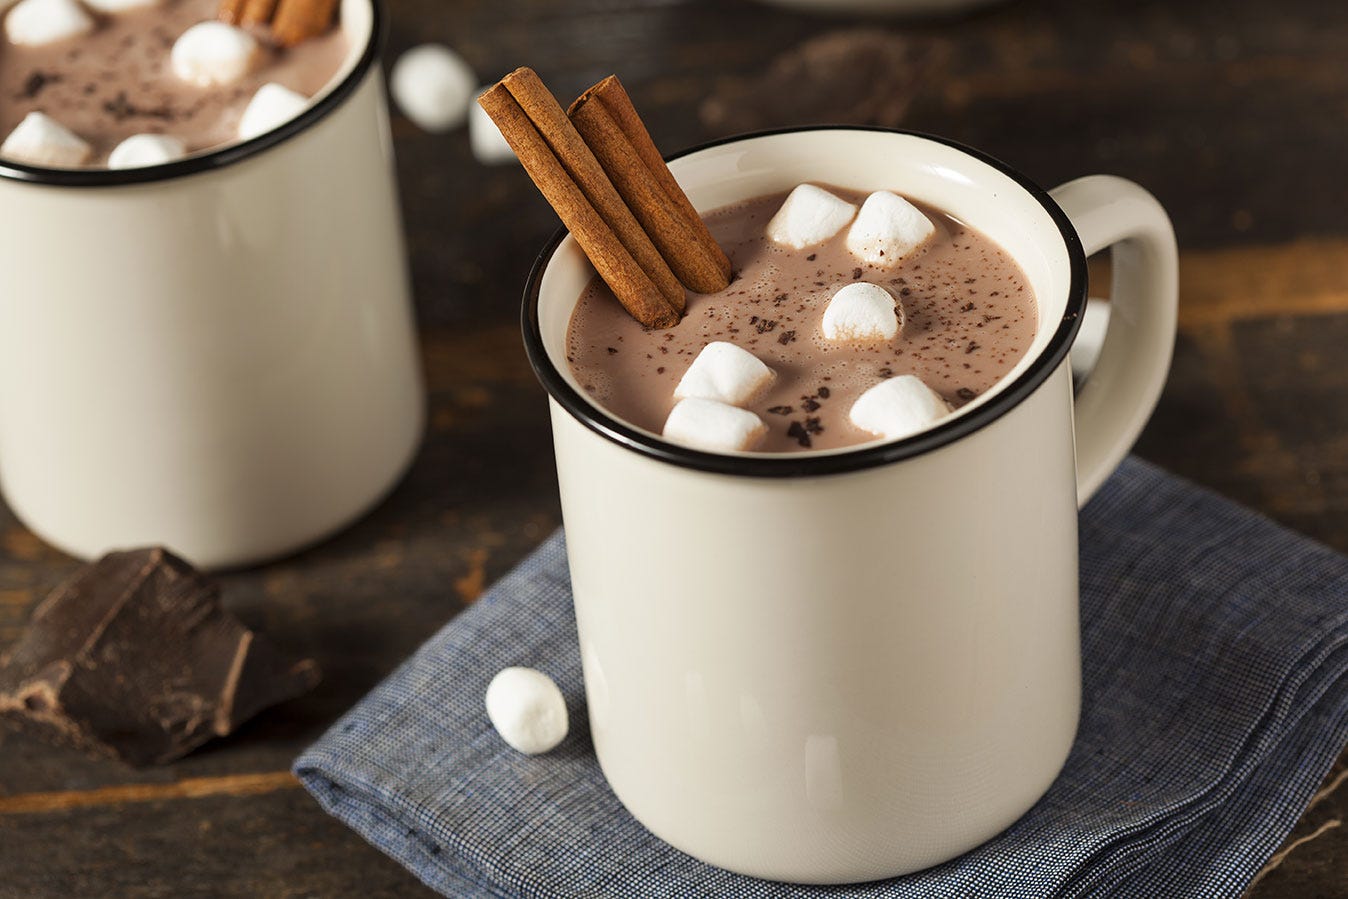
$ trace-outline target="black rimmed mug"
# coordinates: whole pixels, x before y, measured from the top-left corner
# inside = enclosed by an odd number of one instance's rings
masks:
[[[16,515],[42,538],[75,556],[92,557],[117,547],[163,543],[204,567],[236,566],[286,554],[340,529],[379,500],[408,466],[421,438],[424,402],[379,56],[386,18],[379,0],[343,0],[339,19],[352,47],[342,69],[301,116],[255,139],[160,166],[128,170],[60,170],[0,161],[0,463],[0,487]]]
[[[599,761],[618,798],[655,835],[709,863],[749,875],[807,883],[858,882],[905,873],[950,859],[1005,829],[1044,793],[1061,768],[1075,734],[1080,704],[1076,510],[1123,458],[1155,405],[1168,369],[1176,327],[1177,253],[1169,218],[1151,196],[1131,182],[1101,175],[1046,192],[1001,163],[970,149],[916,133],[841,127],[791,130],[730,139],[681,155],[670,166],[698,209],[707,210],[816,181],[864,191],[893,190],[947,212],[997,241],[1023,268],[1038,301],[1039,329],[1025,357],[1000,383],[932,429],[900,441],[797,454],[707,453],[672,444],[610,415],[588,398],[566,364],[566,326],[593,271],[572,239],[561,234],[546,248],[530,279],[524,310],[525,347],[548,392],[591,730]],[[1083,396],[1074,399],[1068,356],[1086,301],[1086,255],[1112,246],[1114,312],[1102,355]]]

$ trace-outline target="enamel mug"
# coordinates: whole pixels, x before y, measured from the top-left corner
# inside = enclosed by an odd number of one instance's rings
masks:
[[[15,514],[44,540],[78,557],[94,557],[114,548],[163,544],[203,567],[238,566],[291,552],[336,531],[376,503],[402,475],[421,440],[423,397],[379,57],[385,24],[378,0],[344,0],[339,17],[351,47],[343,68],[301,116],[260,137],[164,165],[132,170],[55,170],[0,161],[0,470],[0,488]]]
[[[1024,358],[999,384],[931,429],[901,441],[797,454],[708,454],[673,444],[611,416],[588,399],[565,363],[568,318],[593,272],[570,236],[558,235],[542,254],[525,294],[524,331],[531,362],[548,392],[591,732],[599,763],[618,798],[651,832],[701,860],[746,875],[805,883],[859,882],[906,873],[948,860],[1001,832],[1035,803],[1058,774],[1073,741],[1080,708],[1077,510],[1124,457],[1153,408],[1168,370],[1176,327],[1177,253],[1170,221],[1152,196],[1128,181],[1097,175],[1046,192],[996,160],[941,139],[894,131],[836,126],[734,138],[680,155],[670,167],[702,211],[814,182],[865,191],[892,189],[948,213],[1000,243],[1020,264],[1038,299],[1038,333]],[[1068,356],[1086,301],[1086,255],[1113,247],[1113,314],[1100,361],[1075,403]]]

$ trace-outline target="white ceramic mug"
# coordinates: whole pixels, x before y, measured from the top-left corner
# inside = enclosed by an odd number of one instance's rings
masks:
[[[42,538],[73,555],[91,557],[117,547],[164,544],[204,567],[236,566],[287,553],[330,534],[368,509],[396,482],[411,460],[423,431],[423,397],[379,57],[385,18],[378,0],[344,0],[340,19],[352,47],[343,68],[304,114],[265,136],[170,164],[135,170],[54,170],[0,161],[0,471],[0,486],[16,515]]]
[[[939,139],[906,133],[841,127],[785,131],[724,141],[678,157],[671,168],[702,211],[814,181],[860,190],[892,189],[946,211],[993,238],[1020,263],[1038,299],[1040,324],[1029,353],[998,385],[931,430],[898,442],[798,454],[709,454],[678,446],[616,419],[588,399],[565,363],[567,323],[592,270],[570,237],[557,236],[532,274],[524,314],[526,348],[551,398],[552,422],[592,737],[600,764],[619,799],[655,835],[709,863],[754,876],[809,883],[858,882],[913,871],[954,857],[1005,829],[1043,794],[1062,766],[1074,737],[1080,700],[1076,511],[1126,454],[1158,398],[1170,361],[1176,322],[1176,248],[1169,220],[1154,199],[1133,183],[1101,175],[1066,184],[1050,195],[994,159]],[[1086,299],[1086,255],[1113,246],[1113,318],[1101,359],[1082,398],[1074,404],[1068,355]]]

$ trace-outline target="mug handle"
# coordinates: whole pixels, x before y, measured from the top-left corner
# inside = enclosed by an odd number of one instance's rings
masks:
[[[1075,403],[1078,506],[1084,505],[1126,456],[1158,402],[1170,366],[1177,329],[1178,277],[1178,251],[1171,221],[1156,199],[1137,184],[1114,176],[1088,176],[1065,184],[1049,192],[1076,228],[1087,257],[1110,246],[1112,255],[1111,316],[1100,357]]]

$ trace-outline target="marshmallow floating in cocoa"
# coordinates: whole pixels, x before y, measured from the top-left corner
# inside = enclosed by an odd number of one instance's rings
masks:
[[[145,133],[130,136],[117,145],[110,153],[108,163],[109,169],[126,169],[146,167],[164,164],[182,158],[187,152],[185,144],[178,138],[168,135]]]
[[[752,412],[718,401],[694,397],[681,400],[671,412],[664,426],[662,436],[673,442],[712,452],[730,452],[751,450],[763,437],[767,429],[762,420]]]
[[[859,428],[887,439],[894,440],[909,436],[929,427],[948,415],[950,406],[915,375],[902,375],[884,381],[870,388],[857,399],[850,410],[849,418]]]
[[[723,341],[713,341],[704,347],[681,379],[674,392],[675,399],[697,398],[713,400],[735,406],[744,406],[765,390],[775,378],[774,371],[751,353],[734,344]]]
[[[823,315],[822,328],[825,338],[832,341],[861,340],[886,340],[894,338],[899,332],[901,324],[894,297],[885,288],[866,282],[855,282],[845,286],[835,293]]]
[[[22,0],[5,16],[5,30],[10,43],[34,46],[47,44],[75,37],[92,31],[96,23],[92,16],[75,0]]]
[[[445,46],[428,44],[406,51],[393,66],[390,79],[390,91],[399,109],[417,126],[431,133],[445,132],[464,124],[477,92],[477,80],[472,70],[460,56]]]
[[[161,4],[164,0],[84,0],[86,5],[98,12],[110,15],[114,15],[151,6],[156,6]]]
[[[0,156],[25,163],[62,168],[79,167],[88,160],[92,152],[90,145],[63,125],[41,112],[30,112],[0,145]]]
[[[819,187],[809,184],[802,184],[793,189],[767,226],[767,234],[772,241],[798,250],[821,243],[836,234],[857,215],[857,207]]]
[[[485,705],[489,719],[504,741],[518,751],[530,755],[544,753],[556,747],[567,735],[569,723],[564,697],[555,682],[543,672],[524,667],[509,667],[497,673],[486,690]]]
[[[305,96],[276,83],[268,83],[260,87],[246,108],[239,122],[238,135],[240,139],[247,140],[261,135],[296,117],[307,108],[309,101]]]
[[[195,25],[185,31],[178,39],[171,50],[170,59],[173,72],[181,80],[202,87],[208,87],[228,84],[238,81],[251,72],[257,63],[260,53],[260,45],[248,31],[221,22],[207,21]]]
[[[847,234],[846,245],[849,251],[863,261],[878,265],[894,265],[928,241],[936,231],[932,222],[907,200],[888,191],[878,191],[870,195],[864,202]]]

